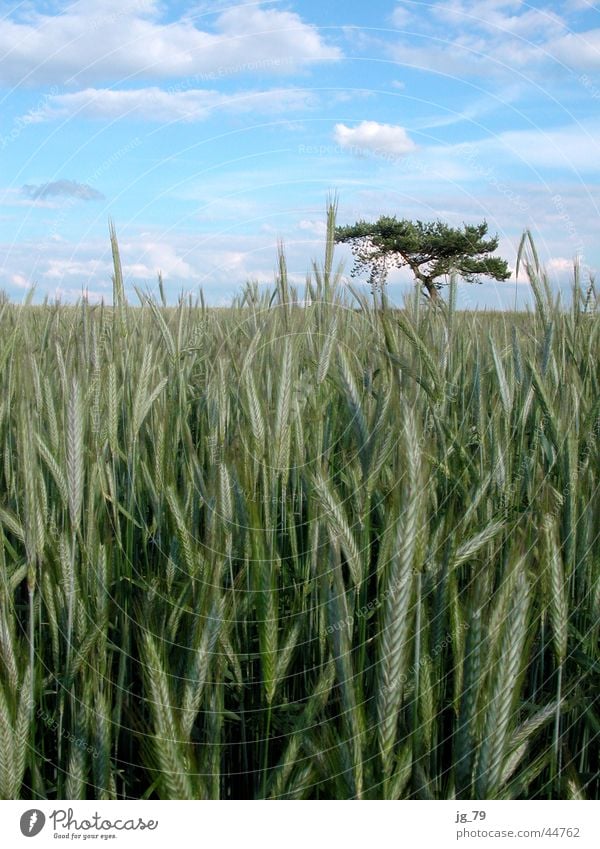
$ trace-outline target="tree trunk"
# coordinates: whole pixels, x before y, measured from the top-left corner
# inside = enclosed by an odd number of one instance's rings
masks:
[[[438,289],[437,288],[431,279],[424,279],[424,284],[427,290],[428,295],[432,303],[436,303],[439,299]]]
[[[433,279],[420,271],[416,264],[409,263],[415,277],[419,282],[427,294],[432,303],[436,303],[439,299],[438,291]]]

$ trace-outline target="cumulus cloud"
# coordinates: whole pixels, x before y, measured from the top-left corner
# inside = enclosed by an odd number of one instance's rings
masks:
[[[63,179],[39,185],[35,185],[27,184],[22,187],[22,192],[29,198],[33,200],[47,200],[48,198],[64,196],[86,201],[103,200],[105,196],[100,192],[87,184],[83,184],[72,180]]]
[[[410,153],[416,149],[416,145],[409,137],[405,129],[400,126],[381,123],[373,121],[363,121],[355,127],[349,127],[342,123],[335,124],[334,133],[334,138],[341,147],[358,152],[367,152],[382,156],[400,157]]]
[[[84,85],[103,81],[149,77],[165,79],[203,74],[238,75],[250,72],[285,74],[307,63],[335,60],[341,58],[340,50],[324,41],[317,28],[306,23],[295,12],[263,7],[259,4],[230,7],[217,14],[210,29],[200,30],[191,16],[182,16],[175,20],[165,21],[165,6],[157,0],[142,0],[121,4],[106,1],[93,4],[87,1],[68,5],[64,2],[58,15],[30,11],[9,13],[0,20],[0,85],[64,84],[72,80]]]

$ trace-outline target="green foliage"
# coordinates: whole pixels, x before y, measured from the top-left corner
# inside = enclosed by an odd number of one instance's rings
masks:
[[[334,798],[597,798],[598,668],[600,581],[600,325],[593,294],[579,298],[567,313],[548,299],[542,271],[530,254],[524,258],[537,296],[536,312],[525,315],[420,310],[416,295],[403,311],[356,308],[333,268],[331,237],[324,267],[316,267],[305,292],[281,278],[274,293],[250,285],[229,310],[182,302],[172,309],[144,298],[133,308],[120,293],[116,306],[4,306],[0,322],[0,795],[11,798]]]
[[[498,246],[498,236],[485,239],[489,227],[485,221],[478,225],[463,225],[462,229],[450,227],[442,221],[426,222],[383,216],[374,223],[360,221],[353,225],[336,228],[335,235],[336,241],[349,243],[355,258],[353,276],[368,270],[370,283],[373,289],[383,288],[390,267],[408,266],[426,295],[435,300],[438,291],[444,284],[440,279],[456,273],[469,282],[481,282],[480,277],[490,277],[499,281],[507,280],[510,276],[506,261],[492,255]]]

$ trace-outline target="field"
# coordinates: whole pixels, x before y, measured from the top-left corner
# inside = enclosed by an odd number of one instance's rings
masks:
[[[215,310],[183,300],[175,308],[141,294],[139,305],[126,304],[115,238],[114,306],[2,305],[0,327],[0,797],[8,799],[218,798],[423,799],[598,798],[600,571],[600,319],[594,293],[574,279],[575,302],[566,309],[555,303],[532,250],[525,259],[537,305],[528,315],[456,312],[453,285],[447,308],[431,310],[412,297],[403,311],[350,292],[338,283],[330,229],[325,261],[312,269],[306,291],[289,286],[283,255],[273,291],[249,285],[230,309]]]

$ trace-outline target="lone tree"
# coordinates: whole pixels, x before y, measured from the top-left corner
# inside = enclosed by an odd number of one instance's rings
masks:
[[[461,228],[453,228],[440,221],[430,222],[399,220],[395,217],[382,216],[374,224],[362,220],[353,225],[336,227],[335,236],[336,242],[348,242],[356,259],[351,274],[355,276],[365,270],[369,271],[369,281],[374,291],[383,287],[390,267],[408,266],[421,286],[423,293],[433,301],[437,300],[439,289],[446,284],[439,279],[453,272],[470,282],[482,282],[479,278],[485,276],[501,281],[507,280],[510,276],[506,260],[491,255],[498,248],[498,237],[485,238],[489,227],[485,221],[478,225],[465,225]]]

